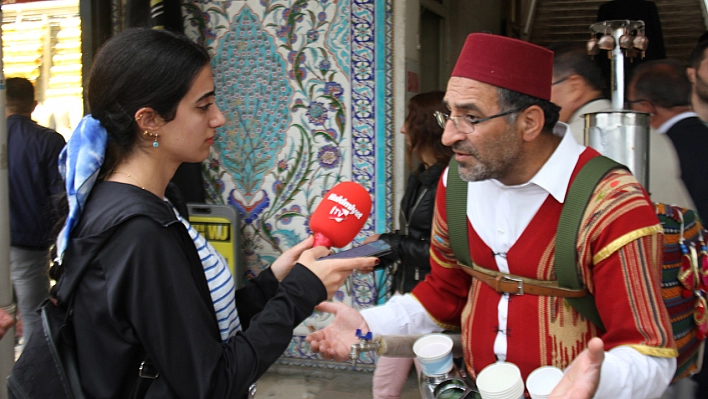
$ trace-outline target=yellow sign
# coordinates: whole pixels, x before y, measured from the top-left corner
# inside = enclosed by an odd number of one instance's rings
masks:
[[[234,224],[226,218],[221,216],[198,216],[192,215],[189,219],[192,226],[224,257],[228,264],[234,278],[239,279],[243,277],[235,275],[236,268],[235,249],[236,243],[235,239],[236,235]]]

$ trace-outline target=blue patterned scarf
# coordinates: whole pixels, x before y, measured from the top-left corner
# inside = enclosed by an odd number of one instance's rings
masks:
[[[100,168],[104,161],[107,138],[107,133],[98,120],[94,119],[90,114],[82,119],[59,156],[58,164],[60,173],[64,180],[69,209],[69,213],[65,223],[57,238],[56,246],[58,259],[60,263],[68,244],[71,232],[78,222],[87,199],[96,181]]]

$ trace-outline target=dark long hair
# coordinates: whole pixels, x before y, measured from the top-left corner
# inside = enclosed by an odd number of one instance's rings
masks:
[[[405,122],[405,127],[410,140],[411,145],[407,148],[408,156],[408,166],[412,170],[412,158],[414,157],[422,162],[424,154],[430,154],[435,158],[436,164],[445,165],[448,163],[453,153],[450,147],[444,146],[441,142],[443,130],[438,124],[433,114],[434,111],[439,111],[445,113],[449,112],[443,104],[444,92],[440,91],[434,91],[415,95],[408,101],[408,110]]]
[[[90,112],[95,119],[99,120],[108,133],[109,141],[101,176],[112,169],[117,163],[134,150],[140,133],[134,118],[135,113],[142,107],[151,107],[167,122],[174,118],[178,104],[187,93],[198,73],[211,60],[205,49],[182,35],[162,30],[155,30],[144,28],[131,28],[120,33],[110,39],[99,51],[94,61],[88,85],[88,105]]]
[[[201,69],[209,64],[210,58],[205,49],[182,35],[168,31],[143,28],[131,28],[112,37],[103,45],[94,59],[88,84],[88,107],[92,117],[98,120],[108,133],[108,141],[104,162],[99,173],[99,179],[103,179],[113,168],[134,151],[141,135],[133,115],[142,107],[151,107],[166,121],[174,120],[179,103],[189,90]],[[59,203],[59,221],[55,230],[58,234],[66,219],[68,206],[65,197]],[[50,277],[58,281],[64,271],[56,261],[50,270]]]

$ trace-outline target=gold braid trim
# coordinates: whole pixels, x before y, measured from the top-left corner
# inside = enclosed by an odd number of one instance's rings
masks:
[[[451,331],[461,331],[461,328],[458,326],[448,324],[440,322],[429,313],[426,308],[426,313],[428,313],[428,315],[437,325],[446,330]],[[413,293],[409,293],[414,299],[420,303],[420,301]]]
[[[593,256],[593,264],[596,265],[627,244],[642,237],[649,236],[654,234],[663,233],[663,229],[661,225],[656,225],[639,229],[626,234],[616,239],[599,251]]]
[[[436,255],[434,251],[430,250],[430,257],[440,266],[447,269],[456,269],[460,267],[456,263],[452,263],[447,259],[442,259]]]
[[[663,358],[674,358],[678,357],[678,350],[674,348],[660,348],[641,345],[631,344],[633,345],[623,345],[632,348],[644,355]]]

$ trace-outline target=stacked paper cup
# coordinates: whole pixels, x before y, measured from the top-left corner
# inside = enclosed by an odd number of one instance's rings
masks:
[[[563,377],[563,372],[561,369],[551,366],[545,366],[536,369],[529,374],[526,381],[526,387],[532,399],[545,399],[549,398],[550,394]]]
[[[524,382],[521,376],[520,370],[515,364],[506,362],[497,362],[486,367],[479,373],[476,380],[476,384],[482,399],[520,399],[524,398]]]
[[[422,336],[413,344],[413,350],[420,364],[422,373],[427,376],[437,376],[444,375],[452,370],[453,366],[452,353],[453,341],[447,334],[433,333]]]

